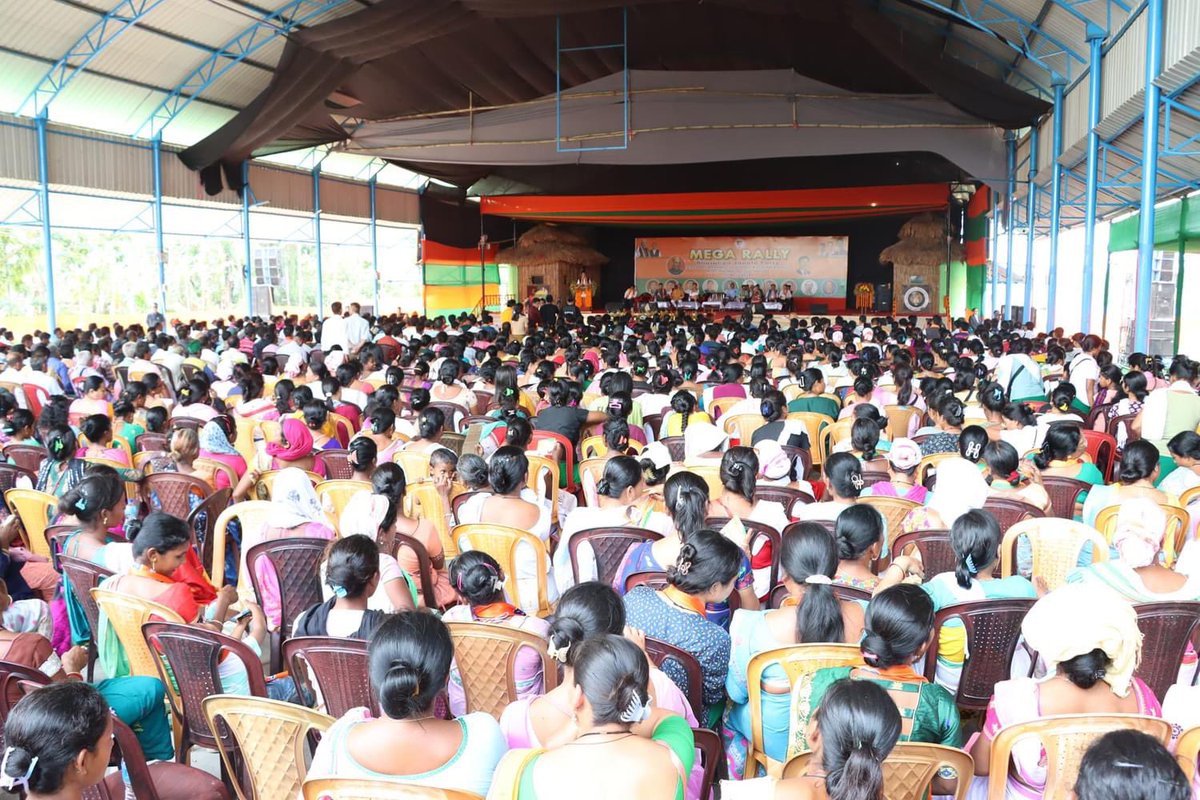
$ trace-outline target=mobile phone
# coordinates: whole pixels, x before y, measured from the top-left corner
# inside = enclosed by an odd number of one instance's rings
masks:
[[[252,611],[249,609],[245,609],[233,617],[231,621],[236,624],[248,619],[252,616]]]

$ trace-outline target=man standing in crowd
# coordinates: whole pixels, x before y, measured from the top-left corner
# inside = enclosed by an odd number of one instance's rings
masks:
[[[370,341],[370,325],[360,314],[361,307],[359,303],[350,303],[350,314],[344,319],[345,329],[345,336],[350,354],[356,354],[364,344]]]
[[[146,324],[148,331],[152,331],[157,327],[165,324],[165,316],[160,312],[158,303],[153,303],[151,312],[146,316]]]
[[[323,322],[321,327],[320,346],[323,351],[328,352],[335,346],[340,346],[343,351],[349,351],[346,322],[342,314],[342,303],[334,301],[331,305],[331,314]]]

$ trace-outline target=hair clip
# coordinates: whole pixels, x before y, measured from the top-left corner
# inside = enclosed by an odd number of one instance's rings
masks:
[[[75,502],[74,506],[77,510],[82,511],[86,511],[87,507],[87,503],[86,498],[82,496]]]
[[[553,659],[563,664],[566,664],[568,652],[571,646],[570,642],[560,648],[556,646],[552,639],[547,646],[547,654]]]
[[[346,588],[340,585],[332,585],[331,588],[334,594],[338,598],[343,599],[348,597],[348,592]]]
[[[972,442],[967,445],[966,450],[966,457],[969,459],[976,459],[981,455],[982,445],[977,442]]]
[[[691,565],[691,561],[682,561],[677,565],[676,570],[677,573],[682,576],[686,576],[690,570]]]
[[[643,703],[635,694],[619,717],[620,721],[632,724],[636,724],[645,721],[650,717],[651,709],[649,702]]]
[[[850,478],[851,485],[857,490],[864,488],[865,482],[861,474],[859,473],[851,473]]]
[[[6,769],[8,759],[15,749],[11,746],[6,748],[3,757],[0,761],[0,787],[11,791],[19,787],[24,789],[27,794],[29,790],[29,782],[39,760],[37,756],[33,757],[24,775],[20,776],[14,776],[8,775]]]
[[[832,580],[830,577],[823,574],[813,574],[806,577],[803,582],[806,584],[821,585],[832,585]]]
[[[968,572],[973,575],[978,574],[978,570],[971,554],[967,554],[964,560],[964,565]]]
[[[497,575],[494,579],[493,584],[493,590],[498,592],[503,591],[504,587],[504,579]]]

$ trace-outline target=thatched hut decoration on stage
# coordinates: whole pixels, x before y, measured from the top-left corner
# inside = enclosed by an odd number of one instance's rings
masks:
[[[518,292],[524,297],[534,294],[551,293],[559,304],[574,293],[584,273],[592,287],[599,287],[600,268],[609,261],[608,257],[591,247],[586,236],[571,229],[541,223],[520,236],[515,246],[501,251],[496,258],[500,264],[518,267]]]
[[[899,230],[899,241],[883,250],[878,257],[881,264],[891,264],[893,268],[893,305],[895,313],[908,314],[944,314],[945,279],[947,264],[965,260],[965,249],[950,232],[946,216],[927,212],[908,220]]]

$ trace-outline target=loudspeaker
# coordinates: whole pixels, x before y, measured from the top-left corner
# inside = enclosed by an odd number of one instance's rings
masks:
[[[879,283],[875,285],[875,299],[873,311],[881,313],[891,313],[893,309],[892,283]]]
[[[920,283],[903,283],[899,286],[898,293],[897,312],[903,314],[928,314],[937,313],[934,287],[922,282]]]

